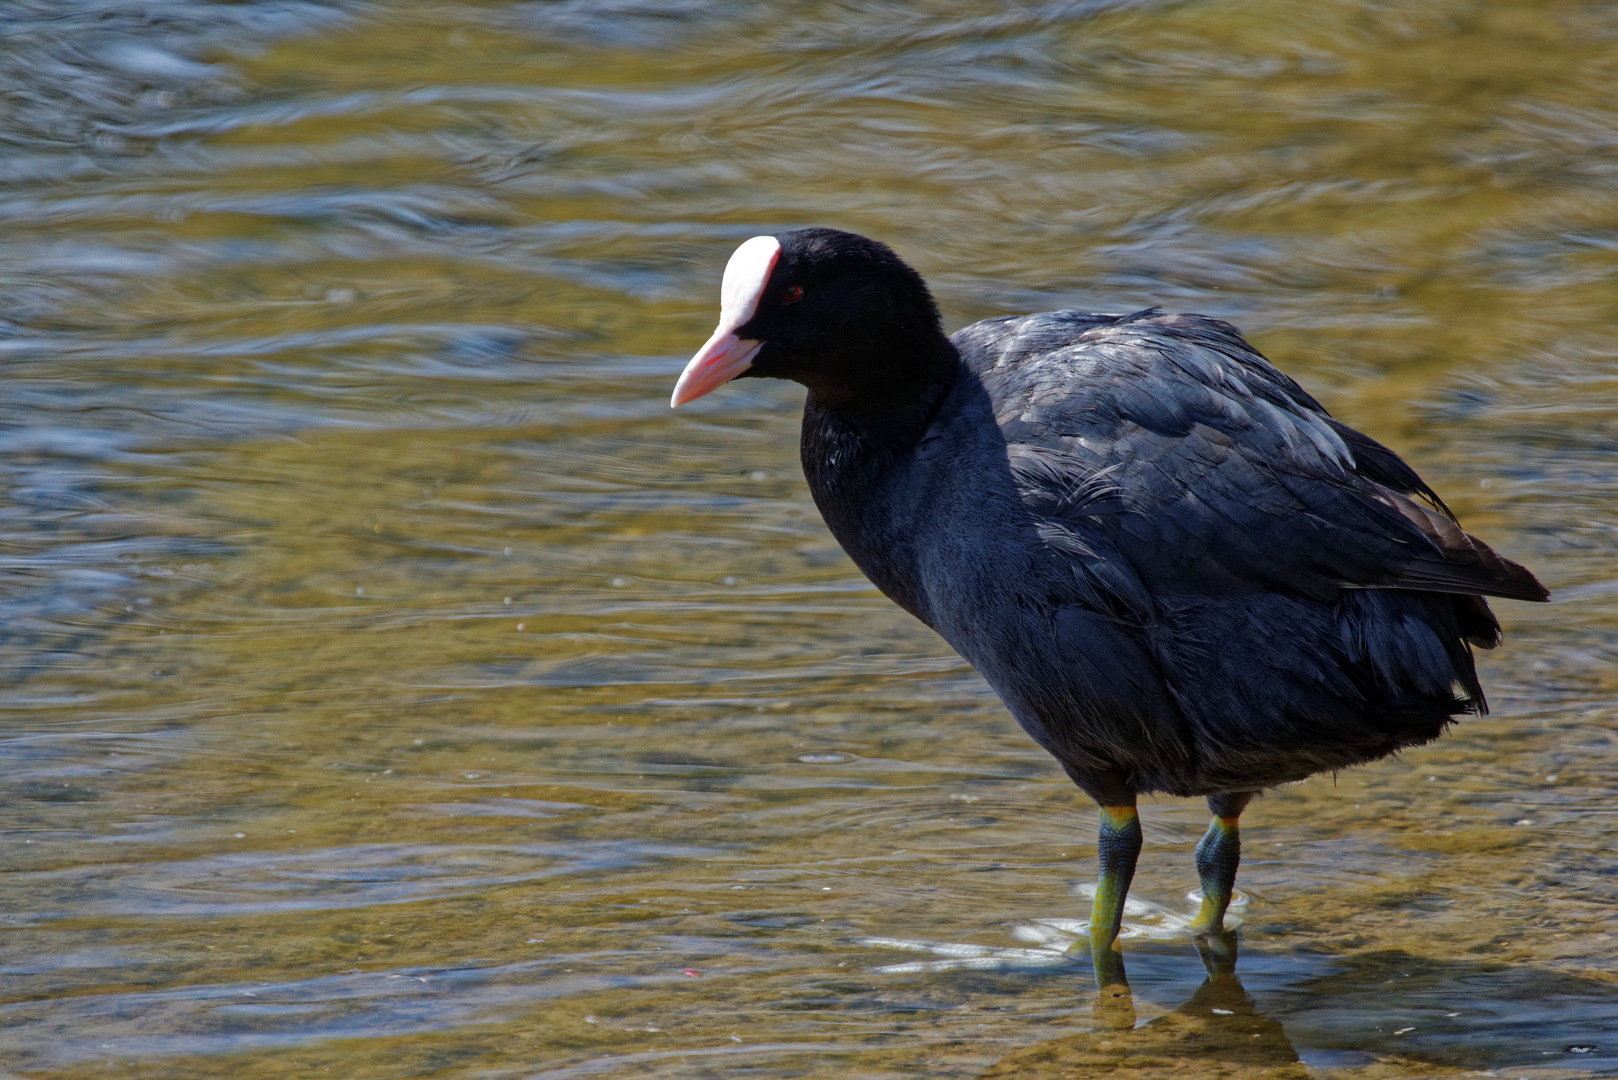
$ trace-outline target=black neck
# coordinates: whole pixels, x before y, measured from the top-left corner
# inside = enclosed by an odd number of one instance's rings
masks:
[[[805,408],[805,435],[808,440],[812,426],[818,428],[825,422],[844,429],[869,449],[902,454],[917,444],[955,382],[960,362],[954,346],[940,333],[934,332],[921,343],[909,342],[867,362],[845,361],[838,381],[810,385]],[[819,422],[810,425],[811,416]]]

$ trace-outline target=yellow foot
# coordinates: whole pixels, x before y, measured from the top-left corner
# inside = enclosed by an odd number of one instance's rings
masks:
[[[1205,897],[1198,912],[1187,928],[1195,935],[1223,932],[1225,910],[1228,904],[1213,904]]]

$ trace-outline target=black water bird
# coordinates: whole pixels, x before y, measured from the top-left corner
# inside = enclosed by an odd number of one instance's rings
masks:
[[[820,227],[749,239],[731,258],[722,281],[720,326],[679,377],[672,404],[687,403],[735,377],[787,378],[807,386],[800,456],[813,497],[833,535],[875,586],[942,636],[987,679],[1022,726],[1100,806],[1100,878],[1091,919],[1091,947],[1101,983],[1123,979],[1116,939],[1141,840],[1136,795],[1206,796],[1214,818],[1195,855],[1204,898],[1193,931],[1220,930],[1239,860],[1238,814],[1261,789],[1370,761],[1437,738],[1456,715],[1487,710],[1469,646],[1495,647],[1501,631],[1483,596],[1547,600],[1533,574],[1461,530],[1438,496],[1391,450],[1337,421],[1223,321],[1151,310],[1120,316],[1064,311],[988,319],[946,336],[926,283],[881,242]]]

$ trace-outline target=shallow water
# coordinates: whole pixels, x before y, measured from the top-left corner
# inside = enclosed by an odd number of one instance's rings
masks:
[[[11,2],[0,28],[0,859],[0,1073],[21,1076],[1024,1076],[1119,1075],[1618,1076],[1618,616],[1618,284],[1618,9],[1597,3],[593,3]],[[1205,810],[1188,800],[1151,802],[1128,951],[1138,1028],[1094,1030],[1089,965],[1063,956],[1094,868],[1092,811],[965,665],[865,583],[820,525],[796,465],[797,389],[744,381],[674,415],[665,403],[682,361],[712,330],[720,267],[741,238],[814,222],[885,238],[932,281],[951,327],[994,314],[1068,306],[1121,312],[1155,304],[1229,317],[1342,418],[1407,454],[1472,529],[1539,572],[1558,604],[1498,603],[1508,646],[1480,659],[1494,712],[1401,759],[1275,791],[1245,814],[1240,985],[1209,984],[1181,925]]]

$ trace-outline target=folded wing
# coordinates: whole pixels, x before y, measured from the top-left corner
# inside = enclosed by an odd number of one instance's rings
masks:
[[[1456,594],[1463,633],[1478,645],[1495,644],[1499,627],[1478,595],[1543,601],[1549,596],[1530,572],[1461,530],[1437,496],[1392,451],[1330,418],[1314,399],[1250,348],[1233,327],[1214,319],[1149,312],[1118,319],[1060,312],[988,322],[964,331],[963,354],[980,357],[1023,503],[1072,541],[1103,544],[1125,557],[1150,594],[1233,595],[1278,591],[1328,601],[1346,589],[1403,589]]]

